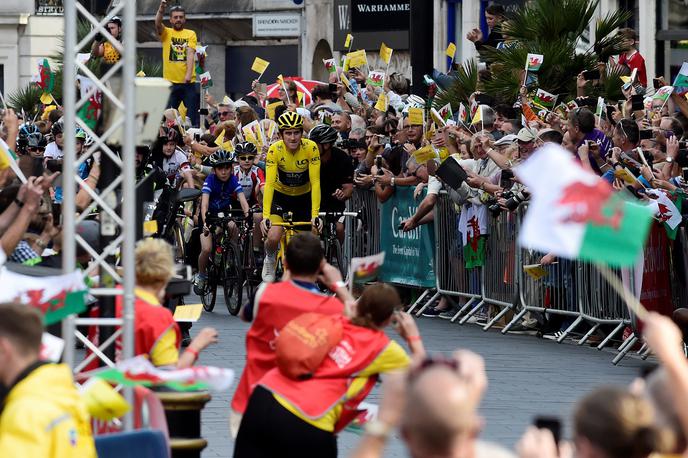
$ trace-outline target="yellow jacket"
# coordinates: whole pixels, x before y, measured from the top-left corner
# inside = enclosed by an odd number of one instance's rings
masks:
[[[67,365],[45,364],[32,371],[28,376],[15,385],[7,395],[0,419],[0,454],[4,457],[18,457],[25,458],[34,457],[51,458],[72,457],[87,458],[96,457],[95,446],[91,431],[90,419],[85,406],[74,384],[71,371]]]

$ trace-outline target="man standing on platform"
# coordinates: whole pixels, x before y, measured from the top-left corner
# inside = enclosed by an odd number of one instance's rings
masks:
[[[163,46],[163,77],[172,83],[172,87],[168,104],[168,108],[177,108],[182,101],[188,111],[192,125],[197,126],[199,121],[198,108],[200,95],[196,92],[195,77],[195,49],[197,45],[197,38],[194,31],[183,27],[186,21],[185,10],[181,5],[175,5],[170,10],[170,22],[172,28],[163,26],[163,16],[167,6],[167,0],[162,0],[155,18],[155,27]]]

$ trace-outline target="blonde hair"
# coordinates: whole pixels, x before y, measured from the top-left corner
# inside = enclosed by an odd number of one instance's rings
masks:
[[[147,286],[162,283],[167,283],[174,274],[175,270],[174,260],[172,252],[172,247],[162,239],[148,238],[137,243],[135,251],[135,261],[136,283],[142,286]]]
[[[661,433],[655,425],[655,416],[653,408],[648,401],[623,389],[614,387],[602,387],[592,392],[579,402],[574,417],[574,428],[576,436],[581,436],[587,439],[596,447],[603,451],[608,458],[644,458],[657,449],[661,440]]]

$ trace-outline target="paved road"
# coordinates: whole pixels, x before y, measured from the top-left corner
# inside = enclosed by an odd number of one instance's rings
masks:
[[[574,402],[593,387],[602,384],[628,384],[646,362],[627,357],[618,367],[611,366],[612,354],[570,344],[561,344],[524,335],[502,335],[495,331],[484,332],[474,325],[458,325],[439,319],[420,318],[419,325],[427,349],[431,352],[447,353],[459,347],[466,348],[479,353],[485,358],[489,381],[489,388],[481,409],[486,425],[482,437],[511,448],[536,414],[552,414],[568,419]],[[191,331],[193,336],[202,326],[213,326],[219,330],[220,343],[204,352],[199,360],[203,364],[234,368],[240,374],[245,362],[244,335],[249,325],[227,314],[222,298],[218,296],[218,303],[213,313],[205,313]],[[228,434],[228,420],[229,404],[234,387],[231,392],[216,395],[203,412],[203,435],[210,442],[203,457],[228,457],[232,455],[233,443]],[[358,442],[359,436],[345,431],[339,438],[340,456],[345,457]],[[400,438],[394,437],[387,448],[386,457],[406,457]],[[377,388],[367,400],[379,403],[379,392]],[[196,296],[187,297],[187,304],[200,302]]]

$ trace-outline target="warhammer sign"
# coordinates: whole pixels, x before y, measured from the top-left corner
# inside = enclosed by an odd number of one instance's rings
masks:
[[[352,28],[352,32],[364,31],[387,30],[408,30],[410,23],[410,0],[351,0]]]
[[[36,0],[36,15],[42,15],[51,16],[64,14],[64,8],[62,0]]]

